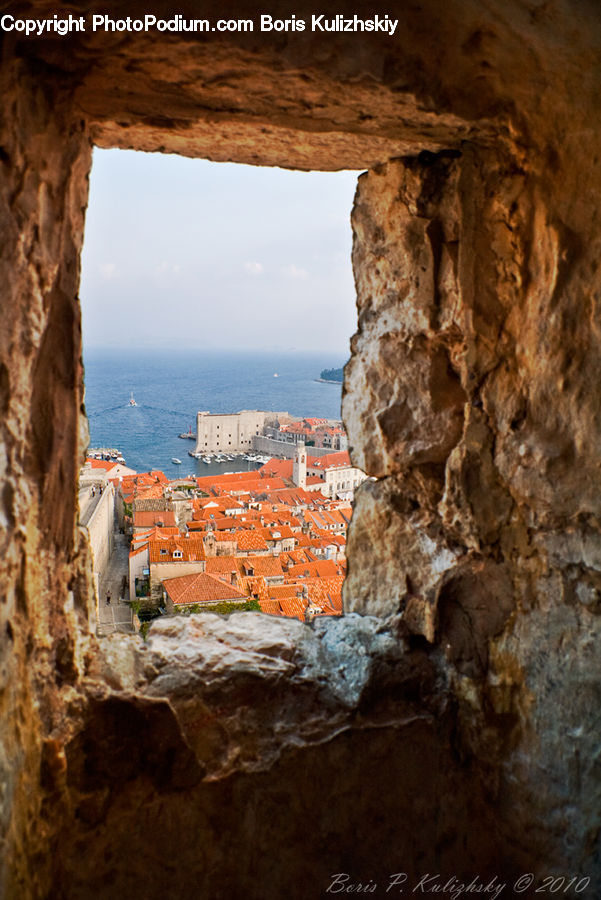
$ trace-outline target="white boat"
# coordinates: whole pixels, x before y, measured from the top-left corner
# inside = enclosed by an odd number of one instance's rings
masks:
[[[273,377],[276,378],[280,377],[279,376],[279,374],[278,373],[274,373]]]
[[[135,399],[134,398],[133,392],[131,392],[130,395],[129,405],[132,406],[137,406],[137,403]]]
[[[180,465],[182,464],[180,459],[173,457],[171,461],[175,464]]]
[[[204,456],[203,458],[202,456],[202,461],[207,464],[210,464],[212,460],[208,456]]]

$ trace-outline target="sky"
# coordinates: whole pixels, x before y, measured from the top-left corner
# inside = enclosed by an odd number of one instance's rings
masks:
[[[95,148],[82,259],[81,295],[84,347],[108,347],[184,348],[325,351],[344,358],[356,326],[355,295],[352,275],[350,215],[358,172],[306,173],[189,159],[177,156]]]

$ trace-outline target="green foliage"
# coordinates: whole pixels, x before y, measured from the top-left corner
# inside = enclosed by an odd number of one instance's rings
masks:
[[[140,627],[140,632],[139,632],[145,642],[147,638],[151,623],[151,621],[142,621]]]
[[[260,611],[259,601],[253,598],[244,602],[230,601],[224,601],[217,604],[195,604],[179,611],[179,614],[186,615],[200,613],[214,613],[224,615],[242,611]]]
[[[320,376],[324,380],[340,382],[342,383],[343,379],[343,368],[339,368],[337,369],[325,369],[321,371]]]
[[[124,501],[123,504],[123,508],[124,516],[132,517],[133,513],[132,506],[132,504]]]
[[[156,604],[143,597],[132,601],[128,601],[133,612],[138,616],[140,620],[151,620],[157,617],[161,614],[157,608]]]

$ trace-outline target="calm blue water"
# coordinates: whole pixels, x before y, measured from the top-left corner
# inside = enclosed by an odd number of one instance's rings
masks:
[[[212,467],[188,456],[188,450],[194,450],[195,442],[178,438],[178,433],[195,431],[197,410],[206,410],[216,413],[236,412],[242,409],[263,409],[289,412],[293,415],[338,418],[340,414],[341,386],[315,382],[321,369],[341,366],[347,360],[335,355],[298,353],[248,353],[241,351],[140,351],[90,348],[84,353],[86,396],[86,409],[89,420],[91,447],[114,447],[120,450],[129,466],[138,471],[160,469],[169,477],[194,473],[200,475],[243,469],[247,463],[235,465],[231,462]],[[136,408],[128,405],[131,391],[137,402]],[[182,460],[182,466],[171,463],[172,456]]]

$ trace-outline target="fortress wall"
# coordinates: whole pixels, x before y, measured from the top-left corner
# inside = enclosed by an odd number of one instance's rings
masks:
[[[92,516],[87,524],[90,546],[92,552],[94,571],[98,578],[102,581],[102,573],[106,571],[107,566],[112,547],[115,524],[115,493],[113,484],[109,482],[105,487]]]
[[[254,436],[253,441],[252,450],[262,454],[269,454],[277,457],[290,458],[294,458],[296,454],[296,449],[297,445],[289,442],[277,440],[261,436]],[[327,448],[307,447],[307,451],[311,456],[318,457],[325,456],[339,451]]]

